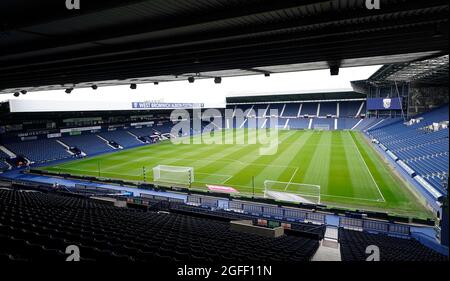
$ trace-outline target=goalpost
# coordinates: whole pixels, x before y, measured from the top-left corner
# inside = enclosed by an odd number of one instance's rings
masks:
[[[177,166],[163,165],[158,165],[153,168],[153,179],[155,183],[176,184],[186,186],[190,186],[194,181],[194,168],[192,167]]]
[[[326,124],[316,124],[318,125],[314,125],[313,129],[316,130],[325,131],[329,131],[330,129],[330,125]]]
[[[321,203],[320,189],[319,185],[310,184],[306,184],[287,182],[274,181],[270,180],[266,180],[264,183],[264,197],[282,201],[298,203],[317,204]]]

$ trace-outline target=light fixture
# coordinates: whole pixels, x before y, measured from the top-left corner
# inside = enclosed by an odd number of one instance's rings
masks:
[[[339,75],[339,66],[335,64],[333,65],[331,65],[330,68],[330,75],[333,76]]]

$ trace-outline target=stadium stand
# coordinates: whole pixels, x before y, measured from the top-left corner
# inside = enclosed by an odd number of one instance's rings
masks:
[[[58,143],[53,139],[39,139],[39,140],[19,142],[13,142],[5,143],[4,146],[18,155],[21,155],[33,162],[39,163],[58,160],[70,158],[71,156],[62,145]]]
[[[364,131],[370,128],[380,122],[383,119],[375,118],[365,118],[355,127],[353,128],[362,131]]]
[[[339,228],[339,238],[342,261],[365,261],[367,257],[366,248],[371,245],[376,245],[380,251],[380,261],[448,261],[448,257],[442,255],[424,246],[414,239],[410,239],[393,237],[381,234],[373,234],[366,232],[350,230]]]
[[[68,145],[68,146],[75,147],[79,148],[80,150],[88,155],[97,154],[99,153],[113,151],[114,149],[108,145],[105,141],[101,139],[95,134],[83,134],[85,135],[73,136],[66,136],[61,138],[61,141]]]
[[[320,105],[320,109],[319,116],[325,116],[329,115],[336,116],[337,114],[337,102],[321,102]]]
[[[10,167],[6,164],[6,160],[9,156],[7,154],[0,150],[0,172],[3,171],[7,170]]]
[[[9,167],[4,161],[4,159],[0,159],[0,172],[7,170]]]
[[[287,103],[285,109],[282,115],[280,116],[285,117],[297,117],[299,112],[300,104],[296,103]]]
[[[317,116],[318,103],[312,102],[314,103],[303,103],[302,106],[301,115],[316,116]]]
[[[133,134],[139,137],[143,137],[152,135],[153,133],[153,127],[143,127],[141,128],[129,128],[128,131]]]
[[[379,127],[368,130],[368,135],[377,140],[414,170],[419,175],[426,179],[432,185],[437,188],[442,192],[446,192],[444,187],[444,183],[448,178],[449,137],[448,128],[435,131],[424,129],[426,126],[443,121],[448,121],[448,105],[420,115],[413,118],[421,121],[410,125],[405,124],[402,120],[397,120]]]
[[[170,133],[171,129],[173,125],[173,123],[169,121],[165,121],[167,122],[157,123],[153,128],[162,134],[169,133]]]
[[[267,107],[268,109],[268,104],[255,104],[252,109],[254,112],[250,115],[253,116],[264,117],[266,113]]]
[[[284,112],[283,111],[287,105],[283,103],[278,103],[280,104],[270,104],[269,108],[266,113],[266,116],[270,116],[271,115],[270,110],[277,110],[278,114],[275,116],[282,116],[282,113],[284,116]]]
[[[289,124],[290,128],[299,129],[308,129],[309,124],[310,120],[309,118],[297,118],[295,119],[289,119]]]
[[[338,129],[341,130],[346,129],[350,129],[354,127],[358,122],[362,120],[363,119],[357,118],[339,118],[338,121]]]
[[[356,117],[361,106],[361,104],[364,104],[364,106],[362,110],[361,109],[361,113],[365,113],[365,102],[361,101],[347,101],[345,102],[341,102],[339,103],[340,107],[339,108],[339,117]]]
[[[65,260],[63,250],[69,245],[79,245],[83,260],[144,261],[191,261],[195,262],[210,261],[248,261],[261,262],[310,260],[320,244],[317,240],[294,236],[285,236],[278,238],[270,238],[231,231],[227,222],[178,214],[163,214],[125,208],[118,208],[94,202],[88,199],[76,198],[37,192],[23,192],[11,190],[0,190],[0,206],[2,213],[0,220],[0,260]]]
[[[131,135],[125,130],[118,130],[114,131],[102,132],[98,134],[109,141],[113,141],[125,148],[137,146],[142,144],[142,142],[140,141],[135,137]]]

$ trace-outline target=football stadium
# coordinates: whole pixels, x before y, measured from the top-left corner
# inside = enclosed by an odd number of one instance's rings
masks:
[[[448,176],[449,160],[448,1],[344,1],[232,1],[212,0],[181,1],[125,0],[90,3],[79,1],[24,1],[0,3],[0,146],[0,260],[7,262],[21,261],[146,262],[177,265],[172,276],[210,278],[226,275],[275,277],[271,266],[326,261],[413,261],[448,262]]]

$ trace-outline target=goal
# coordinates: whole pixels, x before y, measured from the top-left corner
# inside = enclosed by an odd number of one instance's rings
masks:
[[[318,125],[314,125],[314,130],[316,130],[329,131],[330,129],[330,125],[326,124],[316,124]]]
[[[153,168],[153,180],[155,183],[176,184],[186,186],[190,186],[194,181],[194,167],[176,166],[162,165],[158,165]]]
[[[282,201],[298,203],[315,204],[320,204],[321,202],[320,189],[319,185],[288,182],[282,182],[278,181],[266,180],[264,183],[264,197]]]

